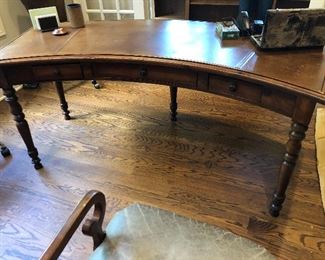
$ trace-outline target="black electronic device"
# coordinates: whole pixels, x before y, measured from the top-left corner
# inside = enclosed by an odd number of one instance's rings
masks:
[[[257,34],[262,34],[264,26],[264,24],[263,20],[254,20],[252,26],[251,25],[252,34],[256,35]]]
[[[240,31],[240,35],[243,36],[247,36],[251,34],[251,24],[248,12],[246,11],[241,11],[238,16],[236,20],[236,24],[238,28]]]
[[[241,11],[239,15],[236,20],[236,24],[238,28],[240,31],[240,36],[247,36],[257,34],[261,34],[263,30],[264,23],[263,20],[251,20],[247,11]]]
[[[274,0],[240,0],[239,10],[239,14],[236,20],[236,24],[240,31],[240,36],[245,36],[257,34],[261,34],[263,30],[265,17],[267,10],[271,8],[273,4]]]
[[[239,3],[239,13],[242,11],[247,11],[250,17],[251,21],[256,20],[263,20],[265,23],[265,18],[267,10],[272,8],[272,7],[274,0],[240,0]]]
[[[38,22],[40,30],[43,32],[52,31],[55,29],[59,28],[57,18],[55,15],[50,15],[52,16],[41,17],[37,17]]]

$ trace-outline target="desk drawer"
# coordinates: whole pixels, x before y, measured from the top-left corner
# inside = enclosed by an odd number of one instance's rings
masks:
[[[94,78],[106,78],[120,80],[130,80],[144,82],[172,85],[183,85],[186,87],[196,88],[197,73],[184,69],[173,68],[169,68],[162,66],[147,65],[133,64],[122,64],[118,63],[114,64],[93,64]]]
[[[95,63],[97,64],[93,64],[93,69],[94,78],[99,79],[105,79],[126,80],[139,80],[140,78],[140,72],[141,68],[140,65],[134,64],[109,63]]]
[[[160,83],[171,85],[172,85],[195,89],[196,88],[197,80],[197,72],[192,71],[188,69],[170,68],[165,67],[161,66],[151,66],[147,68],[147,73],[146,77],[149,82]]]
[[[236,99],[247,101],[257,104],[260,104],[261,97],[263,88],[260,86],[252,83],[248,83],[240,80],[237,80],[219,76],[214,75],[210,75],[209,80],[208,91],[214,93],[219,94],[225,96],[232,97]]]
[[[295,108],[296,100],[296,96],[292,94],[287,93],[277,89],[274,89],[264,88],[262,95],[261,101],[261,105],[272,110],[287,116],[292,116]]]
[[[28,66],[12,66],[14,67],[9,67],[5,69],[5,71],[7,78],[9,84],[17,84],[30,83],[34,82],[33,72],[32,71],[32,67]]]
[[[83,75],[79,64],[66,64],[62,65],[52,65],[38,66],[34,66],[33,69],[34,78],[40,81],[55,80],[64,80],[83,79]]]

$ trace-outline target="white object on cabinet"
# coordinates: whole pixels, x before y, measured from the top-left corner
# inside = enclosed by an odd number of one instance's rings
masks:
[[[1,19],[1,16],[0,19],[0,37],[4,36],[5,34],[6,36],[6,33],[3,23]]]

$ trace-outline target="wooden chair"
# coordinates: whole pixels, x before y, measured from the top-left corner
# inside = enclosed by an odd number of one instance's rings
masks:
[[[82,227],[83,234],[93,237],[94,249],[95,249],[103,242],[106,236],[102,229],[102,225],[104,218],[106,206],[106,203],[104,194],[98,191],[89,191],[85,196],[80,202],[76,208],[54,240],[50,246],[45,252],[40,259],[45,260],[50,260],[57,259],[60,255],[71,238],[91,208],[94,206],[94,210],[92,218],[86,220]]]
[[[266,249],[254,242],[209,224],[199,222],[185,217],[179,216],[172,212],[157,208],[140,204],[133,204],[116,213],[110,221],[106,229],[106,234],[102,229],[102,225],[105,212],[105,197],[102,192],[94,191],[89,191],[81,201],[57,236],[49,247],[44,253],[41,258],[43,260],[50,260],[57,259],[80,224],[90,209],[94,206],[94,211],[92,217],[84,222],[82,229],[83,234],[93,237],[93,246],[94,250],[89,259],[93,260],[116,259],[132,259],[136,260],[163,259],[184,259],[188,260],[199,259],[211,260],[218,259],[257,259],[261,260],[272,259],[276,259]]]
[[[3,157],[7,157],[11,155],[10,151],[4,144],[0,143],[0,151]]]

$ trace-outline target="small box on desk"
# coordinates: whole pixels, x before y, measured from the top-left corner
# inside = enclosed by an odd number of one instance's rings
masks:
[[[240,35],[240,32],[238,28],[233,21],[226,21],[222,22],[217,22],[216,25],[216,31],[219,36],[222,40],[234,39],[238,39]]]

